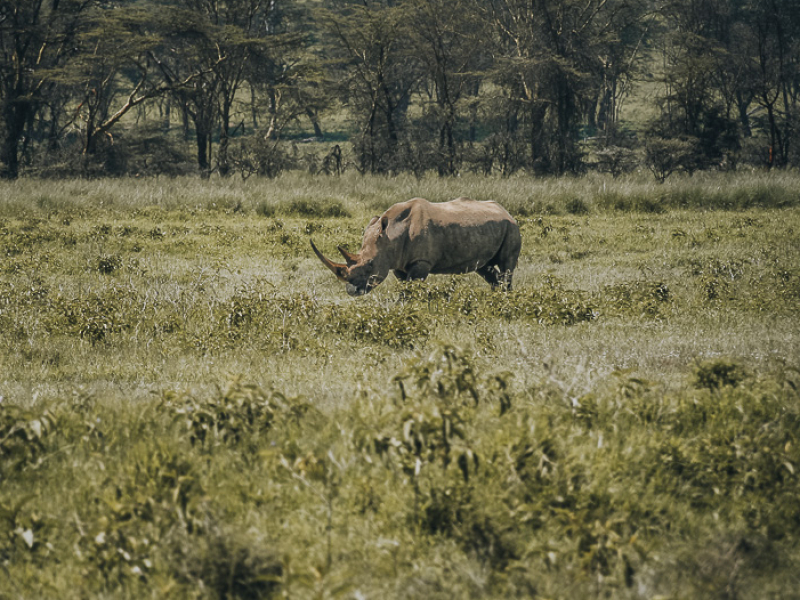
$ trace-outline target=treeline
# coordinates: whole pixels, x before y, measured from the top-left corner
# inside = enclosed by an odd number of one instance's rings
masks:
[[[450,175],[466,171],[509,174],[520,171],[563,175],[593,168],[617,174],[646,166],[662,181],[676,170],[733,169],[742,164],[780,168],[800,164],[800,150],[794,142],[800,123],[800,2],[789,0],[0,0],[0,176],[13,179],[21,175],[175,174],[188,172],[274,176],[286,169],[337,172],[350,167],[366,173],[427,172]],[[298,145],[308,139],[323,143]]]

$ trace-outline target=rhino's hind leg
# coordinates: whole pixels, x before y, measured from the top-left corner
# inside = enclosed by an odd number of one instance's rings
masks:
[[[512,291],[512,284],[513,272],[516,267],[521,247],[521,240],[518,229],[514,229],[508,233],[494,258],[482,268],[477,270],[491,286],[493,289],[500,288],[504,291]]]
[[[508,292],[512,291],[512,287],[513,271],[507,270],[508,271],[501,272],[499,277],[501,289]]]
[[[478,269],[477,268],[477,273],[494,288],[500,283],[498,277],[499,273],[494,265],[487,265]]]

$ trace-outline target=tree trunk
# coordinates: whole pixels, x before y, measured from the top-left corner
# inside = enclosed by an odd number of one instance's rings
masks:
[[[171,110],[172,100],[168,95],[163,102],[162,123],[161,128],[164,133],[169,133],[171,126]]]
[[[6,133],[2,146],[0,158],[6,165],[0,173],[0,177],[4,179],[16,179],[19,174],[19,165],[20,143],[23,137],[26,122],[32,108],[28,102],[19,99],[13,100],[6,99],[3,114],[5,125]]]
[[[0,172],[0,176],[4,179],[17,179],[19,172],[18,155],[19,143],[19,139],[8,133],[3,141],[2,152],[1,158],[4,164],[3,170]]]
[[[257,96],[255,88],[250,84],[250,107],[253,131],[258,131],[258,107]]]
[[[310,108],[306,107],[305,111],[307,116],[311,122],[314,130],[314,134],[317,139],[323,139],[324,135],[318,120],[316,112]]]
[[[740,124],[742,128],[742,133],[743,137],[748,138],[752,137],[752,132],[748,110],[748,108],[751,100],[745,99],[741,90],[737,90],[736,95],[736,100],[738,111]]]
[[[557,91],[556,114],[557,128],[555,137],[556,157],[555,169],[557,174],[563,174],[576,168],[575,143],[573,125],[577,120],[575,100],[573,96],[571,87],[563,74],[560,74],[556,87]]]
[[[544,149],[544,121],[546,113],[546,104],[539,102],[532,102],[530,112],[531,123],[530,128],[530,158],[532,166],[536,166],[537,162],[543,159],[547,161]],[[514,129],[509,129],[513,133]]]
[[[198,165],[202,179],[208,178],[210,176],[210,172],[208,156],[209,152],[209,134],[200,128],[196,128],[197,154]]]
[[[767,111],[770,133],[770,146],[768,167],[771,168],[775,166],[779,167],[783,166],[783,151],[781,137],[781,133],[776,121],[774,103],[765,102]]]
[[[221,116],[220,135],[220,141],[217,153],[217,161],[219,173],[221,177],[227,177],[230,173],[230,165],[228,153],[230,134],[230,106],[228,102],[224,102]]]

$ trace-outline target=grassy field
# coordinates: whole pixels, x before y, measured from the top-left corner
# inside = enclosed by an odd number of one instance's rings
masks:
[[[800,176],[791,173],[701,174],[656,185],[650,177],[549,179],[303,177],[291,174],[268,181],[174,179],[0,182],[0,598],[511,598],[800,598],[800,396]],[[389,279],[367,297],[352,299],[310,251],[309,238],[332,257],[338,243],[356,250],[368,219],[396,202],[420,195],[438,202],[462,195],[500,201],[522,225],[523,248],[512,294],[493,293],[477,275],[435,277],[408,285]]]

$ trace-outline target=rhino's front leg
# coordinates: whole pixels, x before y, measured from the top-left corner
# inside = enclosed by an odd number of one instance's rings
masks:
[[[405,270],[395,269],[394,273],[397,278],[402,281],[422,280],[426,279],[430,272],[432,267],[430,263],[423,261],[418,261],[408,266]]]

